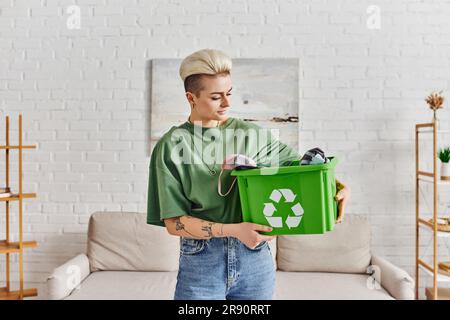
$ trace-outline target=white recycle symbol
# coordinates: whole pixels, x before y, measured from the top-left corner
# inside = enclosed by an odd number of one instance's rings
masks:
[[[272,217],[276,209],[273,203],[269,202],[270,203],[264,203],[264,207],[263,212],[265,216],[271,227],[277,228],[283,226],[283,222],[282,217]],[[297,202],[296,204],[291,207],[291,209],[295,216],[288,215],[285,222],[289,229],[292,228],[298,227],[301,221],[304,211],[301,205]],[[294,202],[296,195],[289,189],[274,189],[271,194],[270,197],[271,200],[278,203],[283,195],[285,199],[285,202]]]

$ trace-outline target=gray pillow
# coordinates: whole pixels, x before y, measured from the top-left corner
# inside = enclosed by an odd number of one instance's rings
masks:
[[[356,273],[365,273],[371,261],[370,243],[371,239],[371,232],[368,220],[364,216],[346,214],[341,224],[336,224],[333,231],[318,235],[298,235],[278,236],[277,261],[278,269],[284,271],[294,271]]]
[[[89,259],[91,271],[106,270],[147,271],[174,271],[178,270],[179,255],[179,237],[168,234],[165,227],[150,225],[146,223],[146,214],[133,212],[96,212],[90,216],[88,235],[87,255]]]

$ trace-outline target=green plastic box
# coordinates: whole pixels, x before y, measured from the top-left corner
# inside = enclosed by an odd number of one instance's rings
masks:
[[[334,169],[339,161],[334,157],[327,157],[330,161],[324,164],[306,165],[299,165],[299,160],[293,161],[290,166],[257,168],[249,169],[234,169],[230,174],[237,177],[240,198],[244,222],[251,222],[274,227],[271,232],[260,232],[267,235],[317,234],[321,234],[333,230],[337,215],[336,186]]]

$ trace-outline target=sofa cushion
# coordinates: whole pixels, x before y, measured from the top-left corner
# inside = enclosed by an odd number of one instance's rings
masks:
[[[125,271],[99,271],[90,274],[72,294],[65,299],[70,300],[152,300],[156,299],[167,300],[172,300],[174,296],[177,272],[147,272]],[[278,272],[276,274],[276,286],[274,299],[292,300],[309,299],[334,299],[338,300],[393,299],[383,288],[370,290],[367,284],[369,275],[351,274],[292,272]]]
[[[89,259],[91,272],[99,270],[156,271],[176,271],[178,268],[179,254],[179,238],[168,234],[166,228],[147,224],[146,219],[146,214],[133,212],[96,212],[91,215],[88,230],[88,234],[87,255]]]
[[[160,300],[173,300],[176,283],[177,272],[148,272],[126,271],[99,271],[90,274],[81,284],[78,289],[74,290],[71,295],[66,298],[66,300]]]
[[[367,283],[371,283],[370,275],[356,274],[332,273],[304,272],[282,272],[278,271],[276,274],[276,287],[274,299],[279,300],[357,300],[393,300],[394,298],[388,294],[384,288],[378,286],[374,288]]]
[[[299,271],[355,273],[365,273],[370,263],[371,257],[370,248],[371,232],[368,220],[363,216],[347,214],[341,224],[335,225],[334,230],[324,234],[314,235],[298,235],[278,236],[277,261],[278,269],[284,271]]]

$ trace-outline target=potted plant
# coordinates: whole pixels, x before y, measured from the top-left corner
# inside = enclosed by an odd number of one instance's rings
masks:
[[[441,148],[438,155],[440,160],[441,160],[441,180],[450,180],[450,168],[449,164],[450,158],[450,148],[448,147],[444,148]]]

